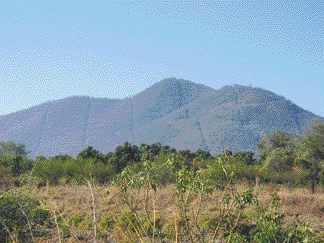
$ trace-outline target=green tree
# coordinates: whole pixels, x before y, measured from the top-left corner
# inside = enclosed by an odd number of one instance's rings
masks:
[[[286,132],[280,131],[276,131],[266,135],[263,137],[258,145],[258,149],[260,153],[261,160],[265,160],[265,159],[272,150],[280,148],[286,148],[293,149],[296,145],[296,137],[292,134]]]
[[[81,158],[82,159],[92,159],[96,161],[97,162],[103,162],[104,160],[104,155],[97,150],[90,146],[80,152],[77,157]]]
[[[10,176],[18,176],[25,172],[26,171],[31,169],[32,165],[32,164],[31,160],[28,160],[25,145],[21,144],[17,144],[12,142],[0,142],[0,167],[2,167],[2,171],[6,171],[10,173]]]
[[[115,150],[114,156],[111,157],[111,161],[115,167],[115,168],[117,172],[121,172],[127,165],[131,163],[138,162],[141,160],[141,157],[139,148],[135,145],[131,145],[131,144],[127,142],[122,145],[118,146]]]
[[[318,184],[323,176],[324,152],[324,122],[318,121],[312,123],[308,129],[309,130],[308,135],[306,135],[302,142],[299,146],[297,152],[297,157],[296,161],[300,164],[307,170],[307,174],[304,179],[311,183],[311,190],[314,194],[316,184]]]
[[[257,161],[254,157],[254,153],[250,151],[239,151],[237,152],[233,155],[234,157],[242,162],[247,165],[251,165],[255,163]]]
[[[24,144],[17,143],[11,142],[0,142],[0,156],[21,156],[26,157],[28,153],[27,152]]]

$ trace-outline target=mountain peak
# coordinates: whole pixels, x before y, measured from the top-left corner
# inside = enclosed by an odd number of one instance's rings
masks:
[[[214,91],[216,90],[201,84],[198,84],[194,82],[188,80],[175,78],[171,77],[172,78],[167,78],[160,81],[154,84],[143,91],[136,95],[134,96],[153,96],[150,98],[156,98],[164,96],[167,97],[169,96],[171,98],[175,96],[180,97],[187,99],[189,99],[193,98],[202,93]]]
[[[150,87],[154,88],[177,87],[195,87],[200,89],[209,90],[213,90],[213,89],[204,85],[200,84],[194,82],[189,80],[176,78],[174,77],[169,77],[171,78],[166,78],[154,84]]]
[[[172,85],[176,84],[189,85],[197,85],[197,84],[189,80],[181,79],[173,77],[169,77],[169,78],[162,79],[162,80],[156,83],[156,84],[165,85]]]

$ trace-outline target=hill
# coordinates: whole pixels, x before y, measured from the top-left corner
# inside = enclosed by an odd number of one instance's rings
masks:
[[[136,144],[160,142],[179,149],[189,149],[194,150],[200,148],[215,153],[227,148],[234,150],[254,150],[262,134],[275,130],[281,130],[296,133],[301,133],[306,125],[318,116],[299,107],[290,101],[267,90],[237,85],[224,87],[218,90],[181,79],[170,78],[163,80],[134,96],[123,99],[107,99],[82,96],[71,97],[60,100],[48,102],[41,105],[0,117],[0,140],[9,140],[24,143],[31,152],[31,156],[40,155],[69,154],[74,155],[87,146],[92,146],[102,151],[111,151],[118,145],[127,141]]]

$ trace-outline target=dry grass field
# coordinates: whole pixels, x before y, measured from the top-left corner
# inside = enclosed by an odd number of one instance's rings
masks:
[[[25,189],[42,203],[43,207],[53,212],[61,222],[60,237],[68,236],[63,241],[74,242],[86,242],[91,241],[94,232],[94,224],[96,227],[96,234],[110,242],[129,242],[137,238],[133,231],[119,226],[110,226],[109,222],[121,220],[121,216],[127,214],[121,191],[112,186],[107,186],[93,185],[91,191],[88,185],[62,185],[58,186],[49,186],[41,188],[33,188]],[[277,192],[281,199],[281,212],[285,214],[285,219],[287,222],[293,222],[297,215],[300,220],[307,222],[317,231],[323,236],[324,228],[324,188],[318,188],[315,194],[311,194],[308,188],[290,188],[286,186],[278,185],[262,185],[253,188],[253,192],[263,204],[269,203],[271,193]],[[154,197],[153,193],[146,195],[144,190],[138,191],[134,191],[130,193],[132,202],[140,213],[149,212],[150,216],[159,219],[155,221],[163,227],[172,227],[174,220],[176,220],[177,204],[175,192],[173,185],[170,185],[163,188],[160,188]],[[205,198],[201,202],[196,195],[188,195],[188,213],[189,217],[194,217],[201,203],[201,207],[199,217],[202,222],[207,215],[218,214],[218,202],[222,196],[221,191],[215,191],[214,193]],[[57,230],[54,226],[51,230],[52,237],[51,240],[40,239],[40,241],[51,241],[56,242],[60,240],[58,236]],[[238,191],[243,191],[248,185],[241,184],[236,186]],[[69,230],[64,233],[64,224]],[[246,208],[248,215],[250,209]],[[155,204],[152,204],[153,197]],[[147,202],[144,198],[148,198]]]

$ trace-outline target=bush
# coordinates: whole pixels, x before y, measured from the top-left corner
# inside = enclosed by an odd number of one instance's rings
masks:
[[[6,192],[0,195],[0,242],[4,242],[13,241],[15,239],[20,242],[30,242],[33,240],[33,236],[43,234],[39,226],[44,225],[49,226],[49,220],[50,216],[49,212],[45,210],[40,207],[40,203],[36,200],[30,197],[25,194],[21,193]]]
[[[280,212],[280,198],[277,193],[272,193],[270,203],[268,207],[265,207],[259,204],[257,204],[256,212],[255,216],[257,220],[255,228],[250,232],[251,238],[250,240],[254,242],[317,242],[321,242],[320,237],[306,224],[302,223],[297,219],[294,225],[290,226],[286,226],[284,221],[285,215]]]
[[[109,182],[112,178],[115,172],[112,164],[105,164],[101,162],[98,163],[93,160],[90,160],[78,158],[51,158],[38,160],[35,163],[32,171],[32,175],[42,180],[54,185],[58,183],[63,180],[68,183],[82,183],[87,180],[92,179],[96,179],[101,184]]]
[[[95,164],[92,170],[92,174],[95,179],[96,179],[98,183],[103,184],[110,182],[113,178],[115,174],[114,166],[112,164],[108,164],[99,163]]]
[[[60,178],[62,178],[64,174],[64,162],[61,160],[47,159],[43,159],[35,162],[32,173],[33,175],[50,183],[51,184],[58,184]]]
[[[10,186],[11,176],[10,169],[0,164],[0,188],[5,188],[9,186]]]

